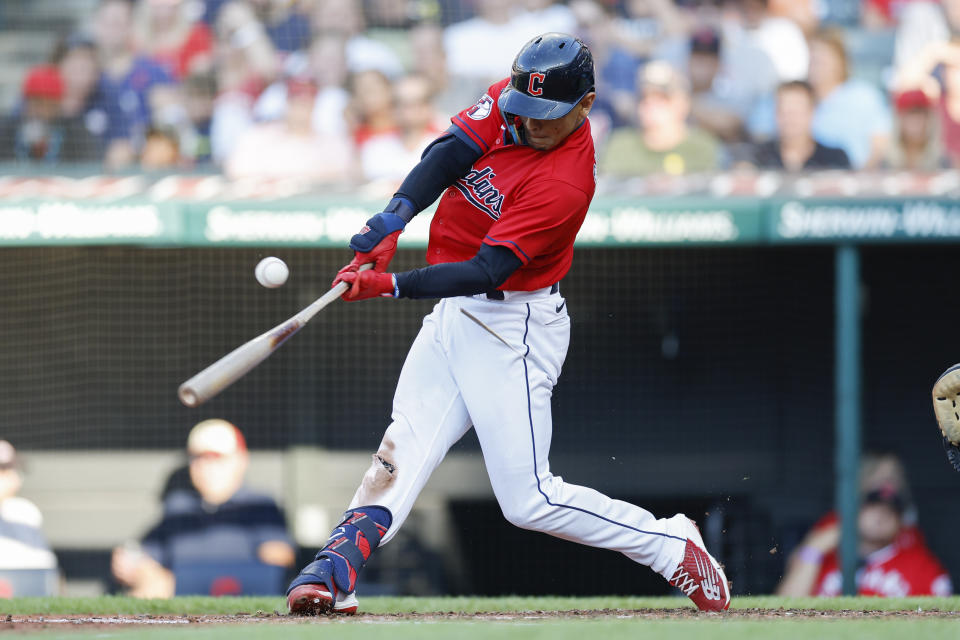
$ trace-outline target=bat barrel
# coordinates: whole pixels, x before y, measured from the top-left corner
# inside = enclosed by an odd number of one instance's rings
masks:
[[[189,379],[178,387],[178,397],[185,406],[192,408],[199,406],[235,382],[268,357],[322,309],[342,295],[348,289],[348,284],[340,281],[326,293],[288,320],[234,350]],[[358,268],[362,271],[372,268],[373,264],[364,264]]]
[[[302,324],[298,319],[293,318],[264,334],[242,345],[190,378],[178,387],[178,396],[182,403],[188,407],[194,408],[204,403],[238,380],[268,357],[301,328]]]

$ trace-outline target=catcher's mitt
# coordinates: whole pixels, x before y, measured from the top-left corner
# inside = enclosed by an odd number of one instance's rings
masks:
[[[960,364],[956,364],[948,369],[939,377],[934,385],[932,393],[934,410],[943,438],[943,442],[949,462],[956,470],[960,472],[960,405]]]

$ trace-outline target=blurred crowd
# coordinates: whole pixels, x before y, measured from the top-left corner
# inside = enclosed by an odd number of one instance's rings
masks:
[[[621,177],[753,168],[789,171],[838,168],[931,171],[960,165],[960,0],[509,0],[101,0],[94,11],[60,39],[49,59],[27,70],[15,108],[0,124],[0,160],[40,163],[100,163],[105,170],[222,171],[231,178],[278,177],[325,183],[396,185],[456,112],[474,103],[491,83],[507,75],[514,55],[529,38],[547,31],[571,32],[588,42],[596,61],[598,98],[591,119],[602,174]]]

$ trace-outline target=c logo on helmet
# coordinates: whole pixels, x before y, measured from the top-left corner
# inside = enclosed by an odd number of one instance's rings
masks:
[[[542,95],[543,91],[542,85],[545,80],[545,74],[541,73],[535,72],[530,74],[528,82],[528,94],[532,96],[538,96]]]

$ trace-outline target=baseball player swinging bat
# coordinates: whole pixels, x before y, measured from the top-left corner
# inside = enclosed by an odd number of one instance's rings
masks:
[[[179,386],[178,395],[183,404],[192,408],[199,406],[238,380],[272,354],[319,312],[333,301],[341,296],[350,286],[347,282],[339,282],[326,293],[289,319],[257,337],[245,343],[207,367]],[[358,270],[364,270],[372,268],[374,264],[363,264]]]
[[[350,240],[355,257],[336,277],[352,286],[342,297],[349,302],[379,297],[439,300],[423,322],[403,364],[394,395],[390,423],[350,504],[325,544],[292,581],[286,592],[289,612],[298,615],[354,614],[358,609],[357,576],[379,546],[389,543],[404,523],[426,481],[453,444],[472,428],[480,441],[491,486],[505,517],[514,525],[590,546],[612,550],[656,571],[703,610],[724,611],[730,604],[729,584],[720,563],[708,553],[696,524],[682,513],[660,519],[643,508],[564,481],[551,473],[548,458],[553,426],[551,398],[569,346],[571,321],[559,284],[572,265],[575,241],[595,192],[596,155],[588,116],[597,96],[592,54],[586,44],[569,34],[548,33],[530,39],[515,57],[510,76],[491,84],[477,102],[454,115],[446,132],[434,140],[401,184],[391,201]],[[436,201],[426,253],[427,266],[402,272],[387,271],[399,235],[414,216]],[[497,577],[508,591],[516,569],[506,565]],[[316,468],[316,485],[323,492],[325,470]],[[357,265],[375,261],[374,270],[356,273]]]

